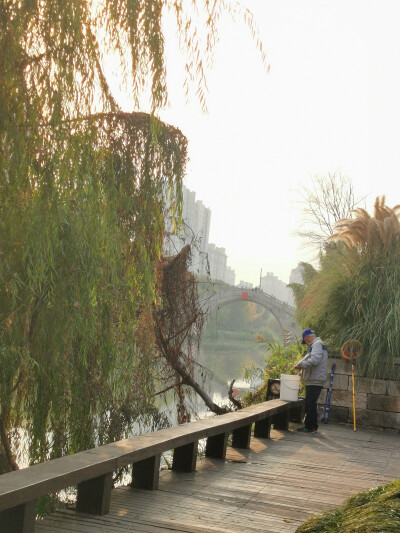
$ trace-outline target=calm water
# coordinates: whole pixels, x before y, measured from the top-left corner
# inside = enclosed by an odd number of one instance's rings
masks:
[[[198,363],[208,369],[208,378],[204,385],[204,389],[211,398],[213,402],[220,406],[229,405],[228,392],[231,381],[235,379],[234,389],[238,391],[239,395],[257,386],[257,382],[249,382],[243,379],[245,366],[249,366],[253,363],[258,367],[262,367],[265,362],[265,347],[254,342],[241,341],[237,342],[228,342],[217,339],[208,339],[201,347],[197,359]],[[192,420],[214,415],[205,405],[202,399],[195,394],[191,394],[188,402],[193,414]],[[172,425],[177,425],[175,400],[172,394],[162,409]],[[132,436],[150,431],[152,429],[139,427],[133,428]],[[28,458],[25,454],[19,462],[20,467],[28,466]],[[22,442],[26,441],[22,435]]]
[[[209,377],[204,385],[204,389],[211,398],[213,402],[220,406],[227,405],[231,405],[227,394],[232,380],[236,380],[233,387],[240,396],[248,390],[253,390],[258,387],[261,383],[260,379],[255,378],[250,381],[244,379],[245,367],[252,367],[261,368],[265,365],[266,352],[265,347],[255,342],[247,341],[228,342],[216,339],[218,340],[207,340],[201,345],[197,360],[200,365],[208,370]],[[196,398],[194,405],[194,412],[198,417],[213,416],[200,398]]]

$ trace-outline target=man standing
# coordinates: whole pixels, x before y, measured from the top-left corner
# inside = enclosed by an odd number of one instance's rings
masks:
[[[317,401],[327,377],[328,361],[328,352],[321,339],[317,337],[314,331],[310,329],[305,329],[302,334],[302,344],[308,344],[308,351],[304,358],[297,363],[293,368],[299,369],[306,386],[305,409],[306,414],[303,428],[297,430],[307,433],[315,433],[318,428],[318,424]]]

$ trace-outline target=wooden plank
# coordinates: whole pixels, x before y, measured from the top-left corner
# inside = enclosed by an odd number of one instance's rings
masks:
[[[251,438],[250,449],[234,449],[228,446],[225,460],[205,458],[198,460],[196,471],[184,473],[164,470],[160,472],[159,490],[154,492],[128,487],[118,488],[112,491],[110,513],[102,517],[79,515],[64,511],[38,523],[36,533],[47,533],[51,531],[79,533],[123,532],[156,533],[164,532],[175,533],[293,533],[304,519],[318,512],[333,508],[353,493],[379,485],[383,475],[389,480],[397,477],[400,469],[400,455],[398,449],[398,436],[387,435],[383,437],[366,431],[363,435],[354,436],[352,427],[328,425],[314,435],[295,433],[293,424],[287,432],[271,430],[271,439]]]
[[[42,495],[84,482],[89,479],[99,477],[120,468],[176,448],[184,446],[193,442],[229,431],[233,431],[248,424],[282,412],[303,403],[301,402],[288,402],[280,400],[272,400],[248,408],[216,417],[212,417],[177,427],[162,430],[130,439],[120,441],[83,452],[54,460],[0,476],[0,511],[38,498]]]

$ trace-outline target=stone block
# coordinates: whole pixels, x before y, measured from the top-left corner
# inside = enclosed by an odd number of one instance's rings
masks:
[[[347,422],[348,417],[349,409],[348,407],[336,406],[331,403],[328,415],[328,421],[341,422]],[[319,406],[318,413],[320,421],[324,416],[325,403],[320,405]]]
[[[335,368],[335,375],[338,374],[338,375],[343,374],[347,375],[351,374],[351,363],[340,358],[328,358],[328,366],[329,374],[333,363],[335,363],[336,367]]]
[[[400,381],[388,381],[387,390],[388,395],[391,396],[400,396]]]
[[[356,393],[365,393],[370,394],[385,395],[387,392],[387,381],[385,380],[370,378],[355,376],[355,385]],[[350,376],[349,379],[348,390],[352,390],[352,380]]]
[[[349,381],[349,377],[346,375],[340,374],[336,374],[335,372],[333,380],[333,389],[338,390],[348,390]],[[330,380],[330,374],[329,374],[324,384],[324,388],[325,390],[329,388]],[[323,392],[322,390],[321,394],[321,396]]]
[[[396,366],[388,365],[386,366],[382,366],[382,368],[377,368],[379,369],[374,370],[374,376],[375,378],[388,380],[395,378],[397,371]],[[399,376],[397,376],[397,379],[399,379]]]
[[[371,426],[375,427],[377,426],[373,423],[374,421],[374,417],[369,416],[369,411],[366,409],[356,409],[356,427],[359,426]],[[353,412],[352,409],[349,409],[348,418],[347,422],[352,425],[354,424],[353,416]]]
[[[372,410],[382,411],[389,412],[400,413],[400,397],[389,396],[385,395],[379,395],[369,394],[367,398],[367,409]]]
[[[352,391],[345,391],[333,390],[331,397],[331,405],[337,405],[352,408],[353,402]],[[357,393],[357,390],[355,396],[356,409],[365,409],[367,405],[367,393]]]
[[[357,425],[363,426],[376,427],[386,429],[393,429],[400,430],[400,413],[393,413],[380,411],[368,410],[361,410],[356,412],[356,417]],[[349,417],[350,419],[350,412]]]

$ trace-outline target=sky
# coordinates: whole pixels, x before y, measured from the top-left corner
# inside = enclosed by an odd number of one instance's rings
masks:
[[[222,18],[220,33],[212,68],[207,71],[207,114],[193,95],[187,103],[183,89],[182,62],[173,35],[166,35],[166,44],[170,107],[161,113],[162,120],[178,127],[189,140],[189,162],[184,183],[211,211],[210,242],[225,248],[229,265],[236,271],[236,283],[242,280],[258,285],[260,273],[272,272],[287,284],[292,269],[302,261],[310,261],[310,251],[294,233],[300,228],[303,205],[301,192],[312,187],[313,177],[339,172],[351,180],[357,198],[365,198],[364,205],[371,213],[375,197],[385,195],[390,208],[400,202],[400,74],[399,67],[400,45],[400,0],[242,0],[242,4],[252,11],[270,67],[267,73],[248,27],[240,17],[235,22],[228,16]]]

